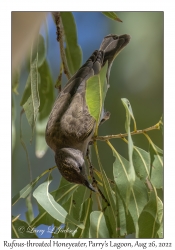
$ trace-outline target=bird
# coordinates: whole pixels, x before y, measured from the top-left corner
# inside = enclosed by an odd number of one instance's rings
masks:
[[[90,182],[89,182],[86,171],[85,158],[89,143],[91,142],[94,134],[97,121],[90,115],[85,97],[87,80],[91,77],[98,74],[107,61],[108,65],[106,76],[106,83],[109,88],[109,80],[111,67],[114,60],[121,51],[130,41],[130,36],[126,34],[122,35],[108,34],[110,35],[105,36],[100,46],[99,50],[95,50],[85,63],[68,81],[64,88],[62,89],[57,98],[50,113],[46,127],[45,138],[48,145],[55,153],[55,162],[62,176],[69,182],[83,185],[91,190],[96,192],[96,190]],[[100,121],[98,125],[108,119],[110,115],[110,112],[105,112],[103,107]]]

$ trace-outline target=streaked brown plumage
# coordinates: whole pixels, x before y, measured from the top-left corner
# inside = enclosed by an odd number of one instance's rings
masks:
[[[47,144],[52,148],[55,153],[55,160],[59,170],[63,177],[67,180],[74,183],[82,184],[94,191],[94,189],[87,179],[85,163],[84,162],[84,158],[86,154],[88,145],[92,138],[94,132],[96,121],[89,113],[85,98],[86,84],[87,79],[94,75],[99,73],[101,69],[108,59],[107,83],[109,84],[110,69],[113,61],[120,51],[129,43],[130,37],[129,35],[124,35],[120,36],[114,35],[108,35],[103,40],[99,50],[96,50],[86,62],[68,82],[57,98],[54,105],[49,118],[46,129],[46,135],[45,135]],[[101,120],[104,120],[106,115],[103,110],[101,116]]]

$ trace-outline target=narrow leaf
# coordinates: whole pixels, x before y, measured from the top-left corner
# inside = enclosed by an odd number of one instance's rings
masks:
[[[157,194],[155,189],[154,187],[150,194],[150,197],[148,202],[145,206],[141,214],[140,215],[138,222],[139,226],[139,238],[156,238],[157,233],[160,227],[161,223],[159,220],[160,216],[160,206],[162,205],[158,200]]]
[[[135,146],[134,145],[133,158],[133,163],[135,170],[136,174],[141,180],[145,181],[148,176],[149,176],[150,162],[150,157],[149,153],[142,149]]]
[[[129,101],[125,98],[121,98],[122,102],[126,110],[126,120],[125,125],[126,131],[128,134],[128,149],[129,163],[128,176],[130,185],[128,187],[126,199],[126,208],[128,208],[130,196],[131,195],[131,191],[132,187],[134,184],[136,176],[135,175],[135,171],[134,169],[132,157],[133,157],[133,143],[130,130],[130,125],[131,117],[134,121],[134,126],[136,131],[136,125],[133,113],[132,108]],[[124,140],[126,141],[125,138]]]
[[[101,117],[101,115],[103,111],[104,102],[107,90],[106,78],[106,74],[108,67],[108,63],[106,63],[101,70],[98,75],[95,75],[88,79],[86,83],[86,101],[89,111],[89,112],[91,115],[97,122],[96,124],[95,135],[97,135],[98,127]]]
[[[41,174],[41,175],[36,178],[30,183],[28,184],[19,192],[12,198],[12,206],[18,202],[20,198],[26,198],[30,192],[31,192],[33,188],[40,179],[42,177],[51,170],[46,170],[46,171]]]
[[[118,17],[115,12],[102,12],[102,14],[103,14],[109,18],[116,21],[121,22],[122,22],[122,20],[118,18]]]
[[[102,238],[102,239],[106,238],[110,238],[110,236],[106,222],[105,217],[103,213],[104,212],[98,211],[93,211],[90,215],[90,237],[93,238]]]
[[[114,198],[115,200],[115,197],[113,193],[112,193],[113,191],[110,186],[110,184],[105,172],[102,166],[100,159],[96,142],[94,144],[97,157],[99,166],[100,167],[100,171],[102,175],[103,189],[105,193],[105,196],[108,201],[110,205],[111,214],[110,219],[111,226],[114,234],[111,236],[115,238],[117,234],[116,231],[117,219]]]
[[[126,211],[129,210],[135,224],[136,232],[136,236],[138,233],[137,229],[138,227],[137,223],[140,214],[143,208],[147,202],[147,190],[145,184],[140,180],[136,177],[135,181],[133,185],[130,187],[130,183],[129,176],[128,177],[129,162],[119,154],[118,153],[113,147],[111,147],[113,151],[114,156],[116,157],[115,161],[113,165],[113,169],[114,179],[117,186],[118,191],[124,202],[126,207]],[[131,188],[130,201],[128,205],[128,200],[127,196],[128,192],[128,187],[129,187]]]
[[[26,198],[25,202],[26,200],[26,205],[27,209],[26,213],[25,213],[27,221],[29,224],[33,221],[34,217],[33,206],[32,205],[31,198],[31,194],[28,194],[30,195]]]
[[[82,61],[82,52],[80,46],[78,45],[77,38],[76,25],[73,14],[70,12],[60,12],[62,22],[64,29],[64,33],[65,37],[66,45],[65,51],[68,65],[70,71],[72,75],[80,68]]]
[[[20,94],[18,92],[19,81],[20,75],[19,69],[17,69],[13,72],[12,79],[12,90],[16,95]]]
[[[38,88],[38,57],[36,57],[36,59],[32,62],[31,67],[31,94],[32,98],[33,110],[34,122],[36,122],[36,120],[38,113],[40,104]]]
[[[66,210],[61,207],[54,199],[52,195],[48,192],[49,185],[51,181],[51,180],[47,179],[49,180],[45,182],[38,187],[37,188],[34,192],[33,195],[37,201],[46,211],[48,213],[54,218],[64,224],[67,222],[70,223],[72,223],[83,229],[84,227],[84,225],[75,220],[68,214]]]
[[[81,217],[80,221],[82,221],[85,227],[84,228],[81,232],[80,236],[78,237],[81,238],[89,238],[89,234],[90,222],[90,214],[92,210],[92,200],[93,199],[89,198],[81,205]]]
[[[30,73],[29,73],[25,87],[22,97],[20,104],[22,106],[26,103],[31,94],[31,77]]]
[[[28,99],[26,103],[23,106],[23,107],[25,111],[26,116],[30,126],[31,126],[32,130],[32,134],[33,136],[33,132],[35,125],[35,124],[39,110],[40,100],[39,101],[38,84],[38,76],[37,61],[37,57],[31,65],[31,70],[30,74],[31,80],[31,94]]]
[[[43,157],[46,152],[48,147],[45,140],[45,130],[48,119],[54,100],[54,93],[53,82],[49,68],[47,61],[44,61],[39,70],[40,79],[39,84],[39,90],[40,102],[39,113],[36,125],[36,150],[35,148],[36,156],[39,158]]]
[[[43,64],[46,58],[46,49],[45,42],[43,36],[39,34],[38,38],[37,45],[34,50],[32,54],[35,55],[37,55],[38,52],[38,68]],[[35,51],[36,49],[36,53]]]
[[[15,238],[28,238],[32,239],[34,238],[38,238],[35,233],[34,231],[29,230],[30,227],[29,226],[26,222],[18,219],[13,222],[12,223],[12,236],[13,240]]]

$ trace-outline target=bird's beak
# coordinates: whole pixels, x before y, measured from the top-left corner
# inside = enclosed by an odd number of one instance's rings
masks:
[[[84,184],[84,185],[90,189],[91,190],[95,192],[96,192],[95,188],[93,187],[91,183],[90,183],[86,180]]]

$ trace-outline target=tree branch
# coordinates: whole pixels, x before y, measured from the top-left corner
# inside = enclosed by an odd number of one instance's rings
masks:
[[[97,140],[104,141],[112,139],[119,138],[127,137],[129,135],[126,133],[122,134],[115,135],[99,136],[94,136],[93,139],[95,141]],[[141,130],[132,131],[131,134],[131,135],[144,134],[144,133],[149,131],[158,129],[159,131],[160,127],[160,125],[158,122],[157,124],[148,128]]]
[[[66,57],[65,52],[64,46],[63,35],[64,34],[62,22],[60,12],[52,12],[56,26],[57,30],[57,41],[59,42],[60,48],[60,52],[63,65],[64,72],[68,79],[68,81],[71,77],[71,74],[70,74],[68,66]]]

